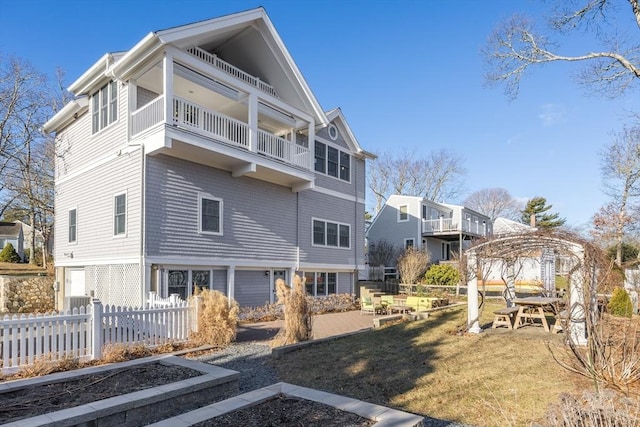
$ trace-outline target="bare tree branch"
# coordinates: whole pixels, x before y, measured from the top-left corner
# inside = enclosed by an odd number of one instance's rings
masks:
[[[582,7],[570,9],[576,2],[559,2],[555,15],[550,20],[549,34],[558,33],[579,28],[595,29],[595,37],[601,41],[606,49],[596,49],[582,54],[568,55],[559,53],[557,44],[552,42],[545,34],[536,30],[529,19],[516,15],[496,28],[490,37],[483,53],[489,69],[485,76],[486,82],[490,84],[503,84],[507,95],[512,98],[517,96],[521,79],[532,65],[540,65],[557,62],[578,62],[590,65],[579,75],[579,80],[591,89],[602,93],[610,97],[614,97],[637,86],[640,81],[640,47],[637,36],[628,41],[618,34],[617,25],[608,19],[614,7],[612,0],[592,0]],[[631,6],[635,21],[640,29],[640,7],[637,0],[627,0]]]

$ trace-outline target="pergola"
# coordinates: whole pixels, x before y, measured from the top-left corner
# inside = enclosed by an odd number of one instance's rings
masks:
[[[479,294],[478,280],[484,277],[484,273],[498,262],[505,270],[507,293],[507,304],[510,304],[509,295],[514,295],[515,279],[514,267],[516,263],[551,253],[558,257],[562,257],[568,264],[569,307],[568,337],[576,344],[583,345],[587,341],[586,316],[595,316],[594,310],[597,305],[596,294],[597,273],[600,267],[606,265],[600,249],[571,233],[534,230],[510,234],[496,236],[478,243],[466,251],[467,262],[468,330],[473,333],[480,333],[478,298],[472,297]]]

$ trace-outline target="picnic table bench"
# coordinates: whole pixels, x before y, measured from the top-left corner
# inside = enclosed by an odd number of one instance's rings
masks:
[[[494,311],[494,319],[493,323],[492,328],[496,328],[500,326],[505,326],[509,329],[513,329],[515,322],[516,315],[520,309],[517,307],[505,307],[498,310]]]

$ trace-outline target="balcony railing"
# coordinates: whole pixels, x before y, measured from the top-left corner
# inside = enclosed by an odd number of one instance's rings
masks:
[[[229,117],[205,108],[199,105],[177,97],[174,97],[173,103],[174,107],[174,124],[191,129],[205,136],[213,136],[226,142],[244,148],[249,148],[249,128],[247,124]]]
[[[212,138],[246,150],[250,149],[248,124],[242,122],[181,98],[173,97],[173,124],[186,129],[208,138]],[[308,170],[310,163],[310,153],[309,149],[264,131],[257,130],[257,146],[253,150],[268,157],[276,159],[288,164],[303,168]],[[131,132],[132,138],[164,120],[164,97],[160,96],[131,114]]]
[[[164,121],[164,96],[159,96],[131,114],[131,135],[135,136],[157,124]]]
[[[294,144],[284,139],[260,130],[258,130],[258,152],[265,155],[276,158],[303,168],[308,169],[310,152],[307,148]]]
[[[198,47],[188,48],[187,52],[207,63],[233,76],[238,79],[259,89],[264,92],[278,98],[278,96],[274,88],[270,85],[234,66],[225,61],[221,60],[217,55],[212,54]]]
[[[440,233],[461,232],[470,233],[482,236],[486,236],[486,224],[468,220],[463,220],[460,225],[451,218],[439,218],[441,219],[429,220],[422,220],[422,232],[428,234]]]

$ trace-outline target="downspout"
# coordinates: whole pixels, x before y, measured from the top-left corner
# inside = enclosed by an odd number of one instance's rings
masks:
[[[300,224],[299,201],[299,192],[296,192],[296,263],[295,270],[294,274],[300,270],[300,245],[299,240],[300,228]],[[293,280],[293,277],[290,278]]]
[[[357,233],[358,225],[358,174],[356,170],[354,181],[354,193],[355,197],[354,204],[354,222],[355,232]],[[354,247],[354,270],[353,274],[354,276],[351,282],[351,294],[355,294],[355,285],[358,280],[358,263],[357,254],[358,249]],[[357,234],[355,234],[354,236],[354,240],[357,244]],[[363,156],[363,166],[366,160]],[[363,225],[363,234],[364,232],[364,223]],[[364,250],[364,248],[360,248],[360,250]],[[356,158],[354,155],[354,159]]]
[[[146,187],[146,157],[144,145],[140,143],[142,169],[141,174],[141,217],[140,258],[140,263],[142,270],[141,281],[142,279],[142,302],[144,307],[145,299],[145,293],[147,281],[147,274],[145,253],[146,237],[146,211],[145,213],[146,199],[145,191]]]

